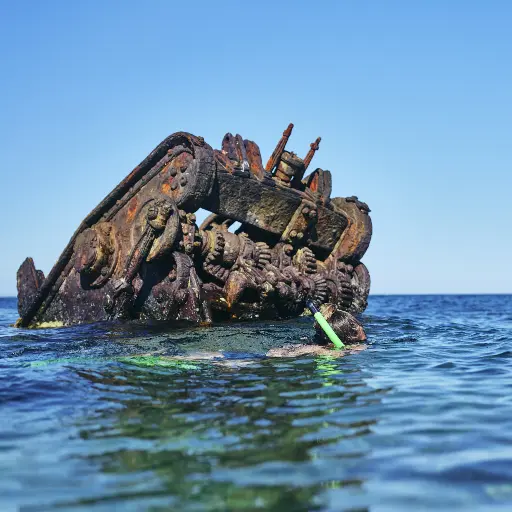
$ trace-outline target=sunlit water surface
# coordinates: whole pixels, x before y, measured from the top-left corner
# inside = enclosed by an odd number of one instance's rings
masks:
[[[98,325],[39,331],[18,330],[10,327],[17,317],[14,299],[0,299],[0,510],[244,511],[249,510],[294,511],[387,510],[512,510],[512,296],[373,296],[363,318],[370,340],[368,350],[340,359],[305,357],[293,359],[267,359],[262,356],[271,345],[312,338],[312,319],[281,323],[238,324],[207,329],[186,330],[130,325]],[[147,353],[164,352],[168,355],[218,349],[226,354],[226,361],[198,361],[152,366],[151,361],[129,357]]]

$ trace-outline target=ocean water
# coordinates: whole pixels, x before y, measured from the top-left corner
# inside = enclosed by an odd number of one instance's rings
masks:
[[[9,326],[16,320],[15,299],[0,299],[0,510],[186,511],[495,510],[512,510],[512,296],[372,296],[363,319],[370,339],[367,350],[339,359],[305,356],[294,359],[268,359],[262,356],[273,344],[310,339],[313,332],[311,318],[282,323],[237,324],[206,329],[172,330],[163,326],[121,325],[97,325],[38,331],[18,330]],[[136,357],[142,354],[193,354],[203,350],[223,351],[227,359],[178,361]]]

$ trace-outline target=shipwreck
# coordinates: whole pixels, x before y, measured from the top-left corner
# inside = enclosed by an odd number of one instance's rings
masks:
[[[17,272],[19,327],[36,327],[44,325],[69,325],[121,319],[168,321],[201,324],[237,319],[282,319],[302,315],[308,298],[318,304],[330,303],[340,310],[356,314],[366,309],[371,277],[361,260],[371,242],[372,226],[368,206],[355,196],[331,198],[332,176],[330,171],[318,168],[306,175],[320,142],[318,137],[304,158],[285,148],[293,128],[290,124],[264,167],[257,143],[226,133],[220,150],[214,150],[202,138],[183,132],[174,133],[158,145],[81,223],[46,278],[28,257]],[[212,213],[198,226],[195,213],[201,208]]]

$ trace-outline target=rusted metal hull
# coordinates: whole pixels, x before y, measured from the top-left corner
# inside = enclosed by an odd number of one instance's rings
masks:
[[[67,325],[117,319],[180,321],[202,324],[237,318],[284,318],[302,314],[308,298],[320,303],[330,302],[342,310],[356,313],[365,309],[370,283],[369,274],[361,259],[369,246],[372,230],[368,207],[354,197],[330,199],[331,172],[318,169],[302,180],[303,174],[318,147],[318,138],[306,158],[307,165],[294,154],[284,150],[293,125],[289,125],[267,165],[263,169],[259,147],[253,142],[227,133],[220,150],[213,150],[203,139],[184,132],[175,133],[166,139],[138,166],[84,219],[47,277],[36,271],[32,258],[27,258],[18,271],[19,326],[34,327],[47,323]],[[200,207],[213,212],[199,228],[196,222],[195,213]],[[234,222],[241,223],[237,230],[232,229]]]

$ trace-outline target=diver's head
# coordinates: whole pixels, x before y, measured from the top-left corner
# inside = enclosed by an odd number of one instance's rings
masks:
[[[366,334],[362,325],[353,315],[345,311],[337,309],[335,305],[327,302],[320,307],[320,311],[335,332],[343,343],[347,344],[364,342],[367,338]],[[316,336],[318,342],[325,343],[329,343],[329,340],[319,325],[315,321]]]

